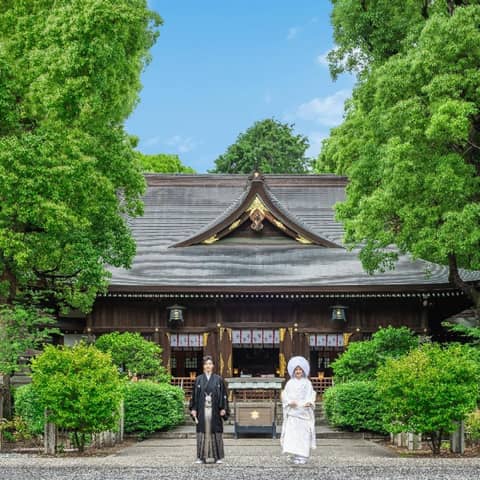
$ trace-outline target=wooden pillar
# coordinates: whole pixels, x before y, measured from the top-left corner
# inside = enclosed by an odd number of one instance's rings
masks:
[[[288,360],[292,357],[293,351],[293,328],[280,328],[279,331],[280,340],[279,349],[279,369],[281,377],[286,377],[288,372],[287,371],[287,366]]]
[[[297,355],[305,357],[309,361],[310,354],[310,350],[308,333],[300,332],[294,330],[293,334],[292,345],[292,355],[296,356]]]
[[[95,342],[95,337],[94,333],[93,324],[92,314],[90,313],[86,315],[86,326],[87,342],[88,343],[90,344]]]
[[[53,455],[56,453],[57,435],[57,429],[55,424],[49,421],[49,413],[47,409],[45,409],[44,416],[45,420],[44,427],[44,453],[48,455]]]
[[[217,371],[220,372],[220,369],[218,356],[218,352],[217,331],[212,331],[203,333],[203,356],[211,356],[214,360],[214,362],[217,367]]]
[[[229,378],[233,376],[232,367],[232,356],[233,352],[232,341],[232,329],[223,327],[219,327],[219,361],[218,370],[220,375],[224,378]]]
[[[162,362],[165,367],[170,374],[171,372],[171,354],[170,337],[168,332],[164,331],[160,331],[155,333],[157,334],[159,339],[158,343],[159,343],[162,349]]]

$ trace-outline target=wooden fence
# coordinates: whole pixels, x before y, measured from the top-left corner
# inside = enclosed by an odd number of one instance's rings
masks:
[[[185,393],[186,398],[190,398],[192,393],[193,386],[196,378],[186,377],[172,377],[171,384],[175,386],[180,387]],[[323,378],[313,377],[310,379],[314,389],[320,397],[322,396],[326,389],[333,386],[334,382],[332,377],[325,377]],[[245,400],[256,400],[269,399],[267,398],[262,398],[266,395],[270,395],[260,391],[253,391],[244,393],[250,397]]]

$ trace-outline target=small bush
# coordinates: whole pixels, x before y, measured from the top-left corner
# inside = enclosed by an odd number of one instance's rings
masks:
[[[467,416],[465,423],[465,429],[467,436],[467,438],[471,444],[477,445],[480,444],[480,410],[476,410]]]
[[[386,433],[383,423],[384,407],[381,399],[377,393],[375,381],[353,381],[345,384],[339,384],[327,390],[324,395],[323,400],[323,404],[326,416],[330,423],[336,427],[344,428],[355,431],[367,430],[382,433]]]
[[[22,418],[26,425],[27,431],[32,435],[39,435],[43,434],[44,428],[44,407],[38,395],[33,389],[31,383],[17,388],[14,392],[14,407],[15,415]]]
[[[171,428],[181,423],[184,418],[184,393],[180,388],[164,383],[156,383],[145,380],[137,382],[131,382],[126,385],[124,398],[125,416],[124,426],[125,432],[130,433],[134,432],[138,433],[142,436],[159,430],[163,430]]]

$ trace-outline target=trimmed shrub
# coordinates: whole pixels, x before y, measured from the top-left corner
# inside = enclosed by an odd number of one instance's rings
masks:
[[[117,428],[119,415],[119,407],[122,396],[122,382],[116,368],[112,363],[110,355],[101,352],[93,346],[81,343],[71,347],[55,347],[48,344],[42,353],[32,361],[32,388],[41,400],[42,404],[48,406],[51,421],[58,426],[73,433],[75,445],[82,451],[90,434]]]
[[[373,335],[371,340],[356,342],[352,342],[347,349],[332,365],[335,377],[337,382],[344,382],[360,380],[374,380],[378,367],[384,364],[388,358],[399,358],[418,346],[418,339],[414,332],[405,327],[396,328],[389,326],[390,327],[380,329]]]
[[[353,381],[352,382],[336,385],[326,390],[323,399],[323,405],[327,419],[333,426],[350,430],[357,431],[365,430],[382,433],[387,433],[383,424],[383,417],[385,410],[381,399],[378,395],[375,381]]]
[[[28,431],[31,435],[41,435],[44,431],[44,407],[39,396],[33,389],[31,384],[30,384],[19,387],[14,390],[14,409],[16,417],[21,417],[25,423]]]
[[[184,392],[179,388],[166,383],[156,383],[146,380],[128,383],[125,387],[124,405],[125,411],[125,419],[124,424],[125,432],[130,433],[134,432],[144,436],[155,431],[169,429],[183,422],[184,416]]]
[[[377,385],[386,407],[385,420],[389,430],[394,433],[405,431],[425,434],[429,437],[433,454],[439,454],[442,437],[458,428],[456,422],[463,420],[476,408],[479,394],[480,376],[480,367],[477,361],[477,354],[471,347],[453,344],[445,347],[437,344],[426,344],[421,347],[398,359],[391,359],[377,372]]]

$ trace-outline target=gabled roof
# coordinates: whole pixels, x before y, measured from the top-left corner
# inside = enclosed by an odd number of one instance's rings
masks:
[[[373,275],[366,274],[358,258],[358,252],[345,249],[342,242],[343,226],[335,220],[334,205],[345,198],[346,178],[330,175],[265,175],[259,187],[252,187],[246,175],[199,174],[195,175],[146,175],[147,190],[144,196],[144,216],[127,220],[137,244],[137,252],[130,269],[110,267],[111,274],[110,291],[193,291],[221,290],[259,292],[281,288],[287,291],[346,291],[427,290],[433,287],[449,288],[447,268],[402,255],[395,270]],[[257,242],[239,245],[224,240],[208,244],[203,243],[181,246],[183,242],[203,239],[206,233],[217,232],[219,227],[231,225],[238,214],[248,203],[247,196],[262,190],[261,198],[282,222],[304,235],[321,240],[309,245],[294,240],[284,243]],[[479,280],[479,272],[461,272],[465,280]]]
[[[242,195],[220,214],[215,220],[195,234],[173,245],[175,247],[182,247],[203,244],[211,245],[238,229],[242,224],[250,219],[252,223],[252,229],[260,231],[263,227],[262,221],[266,220],[283,233],[302,244],[336,248],[342,248],[341,245],[319,235],[288,210],[281,203],[266,186],[264,175],[256,172],[248,178],[248,183]]]

